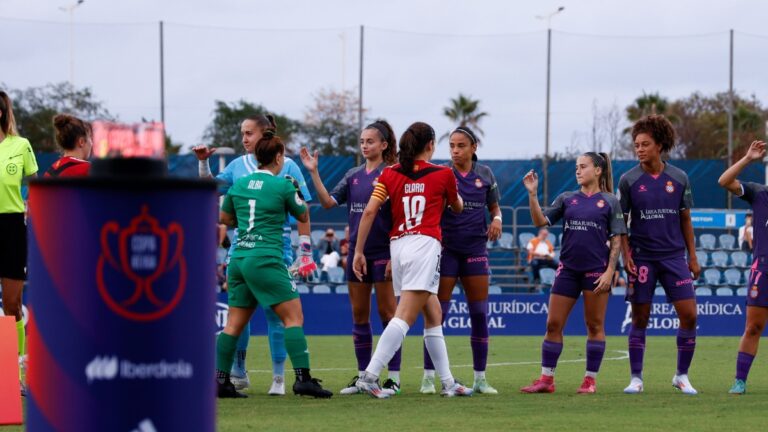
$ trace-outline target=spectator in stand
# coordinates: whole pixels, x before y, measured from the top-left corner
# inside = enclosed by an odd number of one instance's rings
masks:
[[[752,214],[747,214],[745,217],[745,221],[744,226],[740,227],[738,233],[738,240],[739,248],[743,251],[751,253],[753,249],[753,235]]]
[[[318,241],[317,246],[318,250],[324,255],[328,255],[335,251],[338,255],[340,251],[340,246],[339,239],[335,236],[335,232],[333,228],[328,228],[326,231],[325,236]]]
[[[533,278],[534,281],[540,281],[540,268],[548,268],[557,269],[557,263],[554,257],[554,247],[548,239],[549,232],[545,227],[539,230],[538,236],[530,240],[526,248],[528,252],[528,260],[532,268]]]

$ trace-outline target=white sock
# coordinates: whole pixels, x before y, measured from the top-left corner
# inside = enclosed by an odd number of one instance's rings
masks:
[[[555,368],[543,367],[542,366],[541,373],[542,375],[547,376],[554,376],[555,372]]]
[[[405,336],[409,329],[409,325],[401,319],[397,318],[393,318],[384,330],[379,340],[374,353],[366,370],[369,373],[379,377],[381,371],[388,363],[402,344]]]
[[[474,371],[474,380],[477,381],[484,379],[485,379],[485,371]]]
[[[388,378],[393,380],[394,381],[399,384],[400,382],[400,375],[399,371],[388,371]]]
[[[425,329],[424,334],[424,340],[429,354],[436,368],[437,373],[440,375],[441,381],[444,387],[452,387],[455,381],[451,373],[447,350],[442,330],[442,326],[437,326],[429,329]]]
[[[429,369],[425,369],[424,372],[424,377],[434,378],[435,376],[435,370]]]
[[[588,377],[595,379],[597,375],[597,372],[594,372],[586,371],[585,376]]]
[[[358,377],[361,377],[365,371],[358,371]]]

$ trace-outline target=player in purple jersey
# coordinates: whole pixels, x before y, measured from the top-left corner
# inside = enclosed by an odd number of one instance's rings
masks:
[[[532,220],[537,227],[552,225],[562,218],[563,222],[562,248],[559,265],[550,295],[546,332],[542,346],[541,377],[520,390],[524,393],[551,393],[555,391],[554,374],[558,359],[563,349],[563,329],[573,307],[583,292],[584,298],[584,314],[587,331],[586,352],[586,374],[577,393],[587,394],[596,392],[596,378],[605,350],[604,321],[616,266],[621,246],[621,239],[626,233],[626,227],[618,199],[612,194],[613,184],[610,161],[606,153],[587,152],[576,160],[576,179],[580,187],[578,191],[564,192],[555,199],[552,206],[542,211],[538,201],[538,177],[532,169],[522,180],[528,192]]]
[[[620,204],[629,228],[629,238],[623,241],[622,250],[625,267],[629,278],[626,298],[632,305],[632,322],[628,341],[631,371],[631,382],[623,392],[633,394],[643,392],[642,370],[647,327],[657,280],[665,290],[668,302],[673,303],[680,322],[677,337],[678,356],[676,372],[671,384],[685,394],[693,395],[698,393],[689,383],[688,372],[695,351],[697,313],[693,281],[699,277],[700,269],[696,256],[693,229],[690,212],[693,205],[691,188],[686,173],[662,160],[662,156],[675,146],[676,135],[673,126],[663,115],[649,115],[635,123],[632,130],[635,151],[640,163],[622,176],[619,183]]]
[[[497,394],[497,390],[488,384],[485,374],[489,346],[488,327],[488,307],[489,267],[487,247],[487,240],[496,240],[501,236],[502,221],[497,183],[490,168],[477,162],[476,150],[479,142],[473,131],[467,127],[459,127],[450,133],[449,142],[452,163],[447,164],[452,168],[457,181],[459,193],[465,201],[464,211],[458,214],[448,210],[443,213],[441,224],[443,235],[438,298],[441,305],[443,322],[448,314],[453,288],[460,277],[467,299],[471,323],[470,343],[473,355],[474,381],[473,390],[478,393]],[[421,386],[421,393],[435,394],[435,368],[425,345],[424,350],[424,375]],[[490,212],[492,221],[489,228],[486,218],[486,206]]]
[[[760,338],[768,320],[768,251],[768,232],[765,228],[768,224],[768,187],[762,184],[748,182],[742,183],[736,178],[748,164],[754,161],[762,161],[766,154],[766,143],[761,141],[754,141],[751,145],[745,156],[725,171],[719,179],[719,185],[751,204],[754,216],[753,261],[752,269],[748,283],[747,306],[745,329],[738,348],[735,382],[728,393],[735,394],[744,394],[746,390],[746,382],[749,371],[757,352]]]
[[[352,269],[353,259],[347,259],[346,273],[349,289],[349,296],[352,309],[353,327],[352,333],[359,374],[342,390],[341,394],[359,394],[356,382],[371,360],[373,341],[370,317],[372,289],[375,285],[379,316],[385,328],[394,315],[397,305],[392,283],[390,264],[389,233],[393,222],[388,200],[382,207],[373,224],[365,250],[369,271],[362,282],[357,279]],[[311,155],[306,148],[302,148],[300,154],[304,166],[310,173],[322,206],[327,209],[347,203],[350,236],[349,256],[354,256],[359,224],[364,210],[372,194],[379,176],[384,168],[396,162],[396,137],[390,125],[385,120],[379,120],[364,128],[360,136],[360,147],[366,163],[349,170],[342,179],[329,194],[318,173],[318,152]],[[401,350],[398,350],[388,365],[388,379],[383,385],[384,390],[398,395],[400,391],[400,376]]]

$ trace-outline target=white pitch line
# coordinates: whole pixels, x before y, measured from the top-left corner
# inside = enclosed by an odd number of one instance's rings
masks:
[[[486,367],[497,367],[523,365],[539,365],[541,361],[529,361],[527,362],[514,362],[492,363],[488,363]],[[602,360],[604,361],[617,361],[629,359],[629,351],[613,350],[609,352],[619,353],[622,355],[615,357],[607,357]],[[313,371],[352,371],[356,368],[320,368],[316,369],[312,368]],[[557,364],[564,363],[579,363],[586,362],[586,358],[581,359],[559,360]],[[472,363],[465,365],[451,365],[451,368],[466,368],[473,367]],[[249,370],[249,372],[258,373],[272,373],[272,370]],[[414,367],[414,369],[420,369],[423,367]]]

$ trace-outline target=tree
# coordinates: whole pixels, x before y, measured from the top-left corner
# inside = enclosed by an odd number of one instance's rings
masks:
[[[443,114],[457,127],[469,127],[482,136],[484,132],[480,126],[480,121],[485,117],[489,115],[487,112],[479,112],[480,100],[473,100],[470,96],[466,96],[460,93],[457,98],[450,99],[450,105],[443,108]],[[440,142],[448,137],[448,132],[440,137]]]
[[[339,92],[328,89],[322,89],[314,96],[314,105],[308,109],[305,115],[303,131],[302,135],[306,141],[323,155],[357,155],[359,138],[358,111],[358,99],[354,92],[350,90]]]
[[[178,155],[183,146],[183,143],[178,143],[173,141],[170,135],[166,134],[165,139],[165,155],[168,156],[174,155]]]
[[[14,113],[20,134],[29,140],[35,151],[52,152],[57,150],[52,119],[57,113],[68,113],[87,121],[100,120],[116,120],[92,93],[89,87],[79,89],[66,82],[56,84],[49,84],[39,87],[30,87],[23,90],[17,89],[9,91],[13,100]]]
[[[274,115],[277,126],[278,134],[289,149],[295,134],[301,129],[300,123],[284,115],[272,113],[260,104],[255,104],[241,99],[236,102],[228,103],[216,99],[213,114],[213,120],[206,128],[203,135],[203,143],[211,147],[230,147],[241,153],[244,151],[240,130],[241,124],[248,116],[270,114]]]

